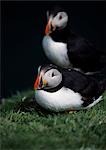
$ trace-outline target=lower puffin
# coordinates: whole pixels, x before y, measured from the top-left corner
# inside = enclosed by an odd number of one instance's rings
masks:
[[[87,109],[93,106],[102,100],[102,96],[101,96],[104,91],[102,85],[93,78],[89,76],[75,70],[71,69],[61,69],[56,66],[55,66],[51,64],[47,65],[41,66],[38,68],[38,75],[34,84],[35,94],[35,98],[37,103],[42,107],[48,110],[56,112],[69,111],[85,109]]]

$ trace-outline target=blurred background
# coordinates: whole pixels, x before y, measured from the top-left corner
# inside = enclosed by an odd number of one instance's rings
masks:
[[[1,97],[6,97],[10,96],[16,92],[16,91],[20,91],[28,89],[33,89],[33,86],[37,71],[38,66],[45,63],[49,63],[43,52],[41,42],[42,44],[42,39],[44,35],[45,25],[46,27],[46,11],[52,7],[52,6],[59,5],[66,9],[70,13],[71,27],[75,32],[83,36],[87,39],[94,43],[96,47],[102,50],[106,49],[106,9],[103,1],[101,2],[83,2],[85,1],[79,2],[73,2],[69,1],[59,2],[53,2],[46,1],[41,2],[28,1],[24,2],[18,1],[17,2],[13,1],[2,1],[1,13],[2,17],[1,24],[1,31],[2,55],[1,59],[2,67],[1,73],[2,77],[2,86]]]

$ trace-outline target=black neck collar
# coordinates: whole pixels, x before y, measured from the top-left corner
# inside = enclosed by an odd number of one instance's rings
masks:
[[[59,90],[63,87],[63,82],[61,82],[58,86],[50,89],[41,89],[48,92],[52,92],[50,93],[55,92]]]
[[[66,43],[70,33],[70,30],[68,24],[64,29],[58,30],[58,29],[51,33],[50,35],[54,41],[58,42],[62,42]]]

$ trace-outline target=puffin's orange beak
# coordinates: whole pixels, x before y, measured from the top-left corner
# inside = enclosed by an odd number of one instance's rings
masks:
[[[50,22],[48,22],[48,24],[46,26],[45,33],[46,35],[49,34],[50,30]]]
[[[39,79],[39,75],[38,75],[36,80],[34,84],[34,88],[35,90],[38,89],[40,80]]]
[[[46,26],[45,33],[47,35],[48,35],[53,32],[56,28],[56,27],[52,25],[52,19],[50,18]]]
[[[34,84],[34,88],[35,90],[40,89],[41,89],[47,85],[47,81],[46,80],[42,80],[41,74],[40,76],[38,75]]]

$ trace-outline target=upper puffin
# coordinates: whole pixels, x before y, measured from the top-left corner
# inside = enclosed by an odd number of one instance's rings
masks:
[[[47,57],[55,64],[63,68],[68,68],[72,67],[86,73],[89,72],[94,72],[98,71],[106,66],[106,53],[100,50],[98,50],[87,40],[80,36],[76,34],[71,31],[70,23],[68,14],[61,8],[56,7],[50,11],[47,11],[47,19],[48,23],[47,23],[45,31],[45,35],[43,39],[42,44],[44,51]]]

